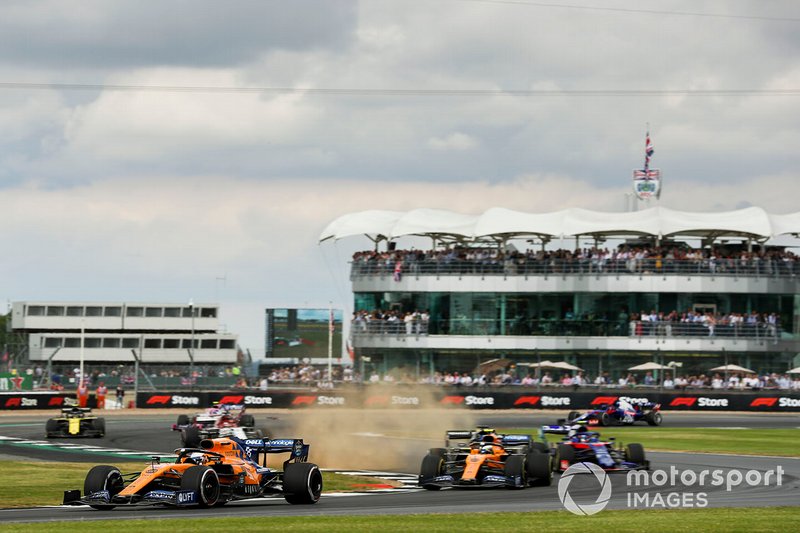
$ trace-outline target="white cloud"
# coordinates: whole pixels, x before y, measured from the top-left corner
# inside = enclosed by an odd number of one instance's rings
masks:
[[[428,140],[428,146],[434,150],[453,151],[463,151],[475,148],[478,144],[476,140],[472,137],[463,133],[455,132],[443,137],[433,137]]]

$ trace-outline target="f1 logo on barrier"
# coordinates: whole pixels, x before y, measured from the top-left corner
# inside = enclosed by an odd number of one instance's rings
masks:
[[[154,395],[149,398],[146,402],[147,405],[167,405],[170,400],[172,396],[170,395]]]
[[[591,405],[598,405],[611,404],[617,400],[618,396],[597,396],[592,400]]]
[[[313,405],[317,397],[318,396],[308,396],[298,395],[293,399],[292,404],[296,406],[303,405]]]
[[[750,407],[774,407],[778,400],[778,398],[772,397],[761,397],[755,399],[750,403]]]
[[[389,396],[369,396],[365,401],[365,407],[374,406],[384,406],[388,405],[389,401]]]
[[[446,396],[439,402],[443,405],[461,405],[464,401],[464,396]]]
[[[226,396],[222,397],[219,401],[220,404],[241,404],[245,398],[242,394],[237,396]]]
[[[671,401],[670,406],[673,407],[683,406],[690,407],[694,406],[697,401],[697,397],[676,397]]]
[[[540,397],[538,396],[521,396],[515,400],[513,405],[516,406],[528,405],[533,406],[539,403]]]

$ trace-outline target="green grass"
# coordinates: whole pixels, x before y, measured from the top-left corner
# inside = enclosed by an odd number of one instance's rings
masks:
[[[800,507],[777,507],[773,508],[741,508],[621,511],[605,511],[590,517],[575,516],[565,511],[413,515],[281,517],[269,516],[269,509],[265,508],[263,518],[238,518],[156,519],[121,521],[101,520],[97,521],[32,523],[3,525],[1,530],[11,532],[58,532],[105,533],[136,533],[145,529],[152,532],[167,531],[171,533],[196,533],[200,531],[234,531],[244,533],[270,531],[312,533],[328,533],[360,531],[378,531],[382,533],[420,531],[436,533],[456,531],[460,533],[481,532],[563,532],[588,531],[666,533],[725,532],[800,531]],[[93,511],[86,511],[88,517]]]
[[[639,442],[648,450],[724,453],[747,455],[770,455],[794,457],[800,457],[800,447],[796,446],[800,438],[800,429],[736,429],[644,427],[624,427],[597,428],[602,438],[616,437],[618,441],[624,443]],[[501,431],[511,433],[532,434],[538,437],[538,430],[524,429],[510,429]],[[562,435],[547,435],[549,442],[558,442]]]
[[[5,472],[9,478],[13,475],[14,483],[0,483],[0,508],[27,507],[50,505],[61,505],[63,498],[63,490],[82,489],[86,474],[92,465],[85,463],[64,463],[0,461],[0,471]],[[369,490],[369,487],[355,487],[360,484],[394,484],[393,482],[370,477],[350,476],[323,471],[323,483],[325,492],[359,490]],[[144,468],[145,464],[141,462],[135,463],[109,463],[119,468],[123,473],[138,472]]]

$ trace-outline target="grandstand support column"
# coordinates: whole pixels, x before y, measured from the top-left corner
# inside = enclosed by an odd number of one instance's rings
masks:
[[[190,359],[190,369],[189,376],[190,390],[193,391],[194,389],[194,360],[195,338],[195,310],[192,299],[191,301],[190,299],[189,306],[191,321],[191,330],[190,347],[188,351]]]
[[[133,396],[134,398],[133,403],[133,407],[136,408],[137,406],[138,389],[139,375],[139,365],[141,353],[141,350],[143,350],[143,336],[142,339],[142,344],[140,344],[140,356],[137,355],[134,349],[131,349],[131,352],[134,358],[134,392]]]

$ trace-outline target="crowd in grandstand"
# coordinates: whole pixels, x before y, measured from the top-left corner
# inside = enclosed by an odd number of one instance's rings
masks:
[[[604,387],[660,387],[679,390],[692,389],[757,390],[765,389],[800,390],[800,376],[792,377],[788,374],[773,373],[764,375],[733,373],[727,376],[719,373],[711,375],[681,375],[673,379],[670,372],[661,380],[657,380],[651,372],[646,372],[640,379],[631,373],[623,373],[615,380],[606,372],[594,378],[588,377],[582,372],[553,375],[550,371],[543,372],[541,376],[529,373],[520,376],[508,371],[502,371],[492,375],[452,372],[437,372],[433,375],[422,377],[420,383],[459,387],[486,386],[506,386],[557,387],[576,389],[589,386]],[[381,378],[377,377],[372,382],[379,382]]]
[[[561,319],[532,319],[527,323],[519,317],[508,321],[507,334],[516,335],[616,336],[674,336],[769,337],[776,338],[781,330],[781,319],[778,313],[741,312],[721,313],[689,311],[679,313],[675,310],[667,312],[653,310],[629,314],[623,310],[611,320],[588,314],[576,318],[569,309]],[[358,310],[354,312],[351,321],[353,334],[428,335],[432,319],[437,323],[434,333],[449,334],[497,334],[497,328],[485,320],[481,322],[482,331],[472,331],[463,324],[467,321],[466,317],[454,319],[453,324],[440,317],[432,317],[427,310],[404,311],[393,309],[389,310]]]
[[[392,274],[398,281],[404,273],[450,272],[455,273],[501,273],[510,275],[528,273],[658,273],[662,272],[758,275],[791,275],[800,273],[797,254],[781,249],[760,249],[756,251],[730,250],[721,247],[693,248],[678,245],[645,247],[623,245],[616,249],[587,248],[550,250],[503,250],[496,248],[454,247],[430,250],[359,251],[354,254],[352,264],[354,274]]]

